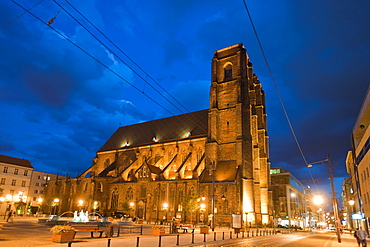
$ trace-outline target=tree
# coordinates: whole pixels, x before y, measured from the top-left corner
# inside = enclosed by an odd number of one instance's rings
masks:
[[[184,209],[185,211],[190,213],[191,217],[191,221],[192,221],[192,217],[193,213],[199,208],[198,202],[199,204],[200,199],[197,193],[196,193],[192,190],[189,195],[188,194],[185,198]]]

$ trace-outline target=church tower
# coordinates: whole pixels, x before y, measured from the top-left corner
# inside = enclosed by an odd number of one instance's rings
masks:
[[[218,164],[229,164],[231,169],[239,169],[237,200],[234,202],[238,204],[239,214],[243,214],[243,219],[253,225],[260,225],[269,223],[271,219],[271,193],[269,189],[269,177],[268,142],[264,93],[258,78],[254,75],[252,66],[243,44],[237,44],[214,52],[214,57],[212,61],[212,84],[210,90],[210,107],[208,119],[208,134],[206,146],[206,152],[210,169],[217,169]]]

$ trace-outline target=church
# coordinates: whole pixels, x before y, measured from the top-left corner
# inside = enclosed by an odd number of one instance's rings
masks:
[[[258,77],[254,74],[252,64],[242,43],[215,51],[212,61],[209,109],[131,125],[119,127],[97,152],[91,166],[77,178],[70,178],[49,182],[45,191],[45,206],[55,210],[60,214],[67,211],[83,210],[94,211],[107,215],[121,212],[149,221],[168,220],[175,219],[203,223],[212,222],[214,226],[232,223],[232,215],[242,215],[242,219],[250,226],[260,226],[272,223],[272,193],[270,187],[270,169],[264,92]]]

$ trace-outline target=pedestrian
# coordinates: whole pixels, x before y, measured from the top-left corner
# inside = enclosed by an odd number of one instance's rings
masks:
[[[13,221],[13,212],[11,209],[8,214],[6,222],[8,222],[10,220],[12,223]]]
[[[359,239],[361,244],[362,244],[362,247],[366,247],[367,246],[366,239],[368,235],[366,232],[367,231],[362,230],[362,227],[359,227],[361,228],[357,231],[357,235]]]
[[[358,236],[357,237],[357,233],[359,229],[357,227],[356,230],[354,232],[354,236],[356,239],[358,246],[359,247],[360,247],[360,240]]]

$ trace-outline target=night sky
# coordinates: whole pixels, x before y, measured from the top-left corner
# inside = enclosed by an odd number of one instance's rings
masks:
[[[266,94],[271,167],[282,166],[315,191],[328,190],[328,167],[319,165],[307,169],[290,130],[244,5],[243,1],[195,0],[122,1],[102,0],[85,1],[21,0],[2,0],[0,7],[0,154],[27,159],[39,171],[75,176],[90,167],[96,152],[118,127],[209,108],[210,67],[213,51],[243,42]],[[255,0],[246,2],[277,86],[307,163],[323,160],[330,154],[335,167],[336,191],[340,195],[340,184],[346,176],[345,158],[351,147],[350,135],[369,85],[370,43],[370,0],[358,0],[296,1]],[[44,24],[56,16],[51,26]],[[31,14],[16,4],[30,10]],[[317,186],[312,181],[310,171]]]

